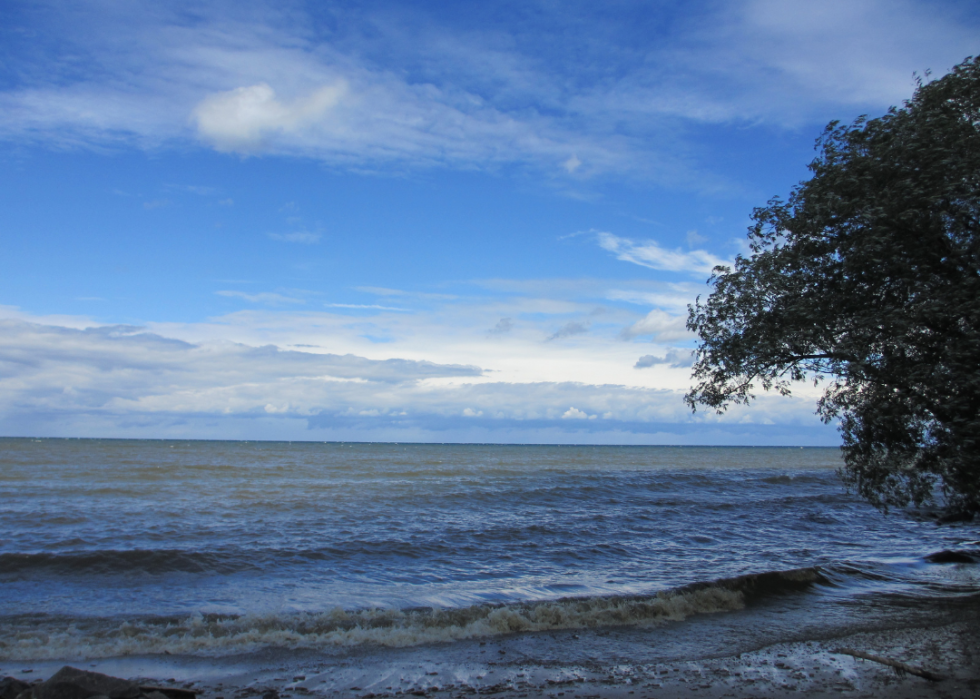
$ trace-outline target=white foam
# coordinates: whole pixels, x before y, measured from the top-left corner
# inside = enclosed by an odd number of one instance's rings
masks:
[[[253,651],[263,647],[318,648],[371,644],[393,648],[525,632],[610,626],[649,625],[681,620],[691,615],[734,610],[744,607],[743,593],[721,586],[710,586],[696,590],[660,593],[650,597],[592,597],[496,606],[478,605],[457,609],[400,610],[396,609],[334,610],[316,614],[306,613],[259,615],[220,618],[194,615],[178,621],[133,620],[84,629],[73,624],[65,628],[26,627],[9,629],[0,640],[0,658],[7,660],[33,660],[113,657],[136,654],[186,654],[212,656]]]

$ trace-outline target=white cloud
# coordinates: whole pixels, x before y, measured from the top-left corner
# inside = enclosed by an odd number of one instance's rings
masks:
[[[655,241],[650,240],[639,242],[617,236],[607,232],[597,232],[597,239],[600,247],[614,254],[618,259],[661,271],[680,272],[706,277],[710,275],[715,266],[732,264],[704,250],[693,250],[686,252],[679,250],[668,250],[662,247]]]
[[[349,91],[346,82],[340,80],[334,84],[321,87],[305,97],[286,104],[278,100],[272,87],[265,83],[235,89],[210,95],[204,98],[191,112],[200,137],[212,143],[217,150],[246,152],[258,149],[266,139],[278,133],[297,132],[323,119],[324,115],[337,105]]]
[[[561,419],[576,419],[574,420],[595,418],[595,415],[590,416],[585,412],[574,407],[568,407],[570,408],[561,415]]]

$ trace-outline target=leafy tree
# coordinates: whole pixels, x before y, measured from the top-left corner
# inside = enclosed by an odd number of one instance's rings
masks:
[[[696,385],[685,398],[693,410],[700,404],[721,412],[730,404],[749,404],[756,386],[788,395],[794,381],[826,382],[816,410],[826,423],[838,419],[843,440],[843,481],[880,509],[939,501],[948,518],[969,517],[980,511],[980,58],[968,58],[942,79],[919,83],[912,99],[877,119],[860,118],[849,126],[832,121],[817,142],[811,178],[797,185],[786,202],[777,197],[755,211],[748,235],[751,256],[738,256],[733,267],[717,267],[709,281],[714,290],[689,308],[688,328],[700,336],[693,373]]]

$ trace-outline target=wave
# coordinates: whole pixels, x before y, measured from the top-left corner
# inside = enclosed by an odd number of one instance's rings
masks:
[[[751,601],[771,595],[796,592],[826,579],[817,567],[740,576],[690,585],[645,596],[597,596],[505,604],[484,604],[452,609],[403,609],[381,608],[354,610],[334,609],[326,612],[230,616],[198,614],[183,618],[121,620],[101,619],[48,619],[35,617],[6,621],[7,632],[0,638],[0,658],[7,660],[32,660],[110,657],[135,654],[187,654],[213,656],[248,652],[267,647],[302,648],[351,647],[365,644],[389,647],[402,647],[488,637],[517,633],[594,628],[612,626],[654,626],[696,615],[739,610]]]
[[[256,567],[238,555],[231,555],[214,552],[171,550],[107,550],[55,553],[16,553],[0,554],[0,569],[3,577],[40,573],[51,575],[104,575],[134,573],[228,573]]]
[[[354,540],[346,542],[341,546],[328,546],[312,549],[266,548],[248,550],[233,548],[201,551],[176,549],[117,549],[81,551],[0,554],[0,579],[12,577],[24,577],[36,574],[58,576],[98,576],[109,575],[187,573],[206,574],[231,574],[245,571],[264,570],[289,564],[344,560],[360,557],[386,557],[393,556],[417,559],[458,552],[460,547],[434,542],[423,543],[394,540]]]

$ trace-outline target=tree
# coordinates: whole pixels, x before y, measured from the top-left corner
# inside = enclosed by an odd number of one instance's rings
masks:
[[[693,410],[702,405],[722,413],[731,404],[749,404],[756,386],[788,395],[794,381],[826,382],[816,410],[825,422],[839,420],[844,461],[841,474],[846,484],[881,509],[938,502],[948,518],[970,517],[980,511],[980,57],[968,58],[940,80],[919,83],[911,100],[876,119],[860,118],[848,126],[832,121],[818,140],[810,179],[795,186],[786,202],[776,197],[754,212],[748,235],[750,256],[737,256],[733,267],[715,267],[711,294],[689,307],[688,328],[699,335],[693,370],[695,386],[685,398]]]

